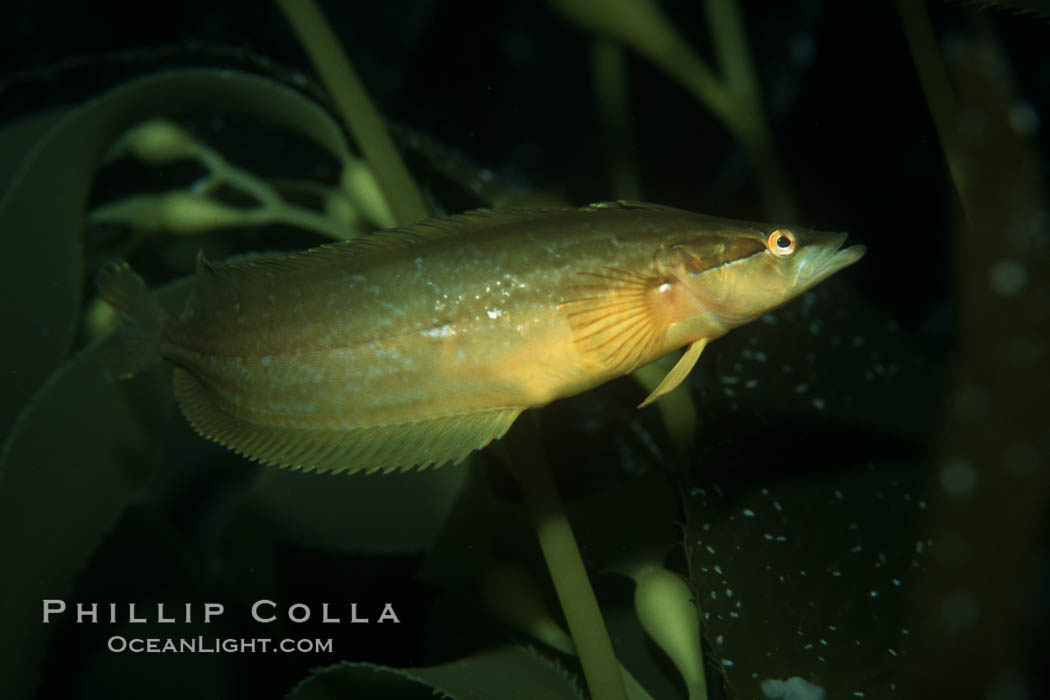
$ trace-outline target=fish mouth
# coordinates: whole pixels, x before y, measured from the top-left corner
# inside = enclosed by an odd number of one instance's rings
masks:
[[[844,249],[842,247],[848,237],[846,233],[829,235],[827,240],[807,247],[811,254],[804,258],[797,272],[798,279],[808,287],[817,283],[848,266],[854,264],[863,257],[867,249],[865,245],[854,245]]]
[[[841,249],[849,234],[843,233],[834,238],[831,252],[833,253],[832,257],[838,265],[835,271],[853,264],[861,259],[867,250],[866,246],[860,244],[851,246],[845,249]]]

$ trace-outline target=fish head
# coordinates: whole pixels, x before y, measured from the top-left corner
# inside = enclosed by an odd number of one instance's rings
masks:
[[[864,255],[866,247],[859,245],[843,248],[847,235],[784,227],[737,226],[723,229],[713,236],[708,231],[692,243],[687,241],[677,245],[683,256],[679,276],[690,294],[698,312],[722,332],[744,324],[786,303],[840,270],[856,262]]]

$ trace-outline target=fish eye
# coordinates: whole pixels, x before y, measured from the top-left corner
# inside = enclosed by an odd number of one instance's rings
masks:
[[[795,251],[797,246],[797,242],[795,234],[788,229],[779,228],[774,230],[768,234],[766,241],[766,245],[769,251],[776,256],[785,257],[792,255]]]

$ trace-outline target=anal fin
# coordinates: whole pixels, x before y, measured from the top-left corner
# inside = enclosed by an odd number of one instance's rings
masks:
[[[221,407],[201,381],[185,369],[176,368],[174,378],[175,395],[185,415],[200,434],[250,459],[269,465],[330,472],[363,472],[406,470],[416,467],[424,468],[460,461],[472,452],[503,436],[524,408],[506,407],[389,424],[350,426],[343,428],[317,428],[264,425],[233,415]]]

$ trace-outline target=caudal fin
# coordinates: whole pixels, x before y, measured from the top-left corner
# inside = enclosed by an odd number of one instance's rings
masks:
[[[96,285],[102,298],[116,309],[123,323],[117,332],[117,340],[103,356],[103,368],[109,380],[127,379],[161,361],[160,340],[165,313],[148,289],[142,278],[134,272],[124,260],[114,259],[105,263],[97,272]]]

